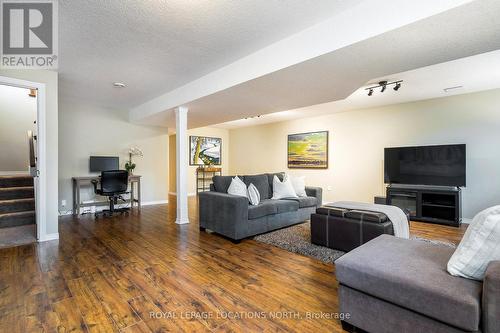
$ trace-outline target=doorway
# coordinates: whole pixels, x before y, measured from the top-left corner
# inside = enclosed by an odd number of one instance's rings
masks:
[[[43,232],[45,219],[40,218],[40,213],[44,210],[40,201],[40,181],[38,163],[40,150],[39,137],[39,121],[41,109],[40,90],[44,97],[45,92],[44,85],[10,78],[0,77],[0,247],[10,247],[35,242]]]

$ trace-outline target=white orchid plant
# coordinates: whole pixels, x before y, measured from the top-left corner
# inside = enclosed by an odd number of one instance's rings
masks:
[[[132,162],[132,157],[134,156],[141,157],[144,155],[143,154],[142,150],[137,147],[130,147],[128,151],[129,157],[129,161],[125,163],[125,168],[131,175],[136,166],[136,164]]]

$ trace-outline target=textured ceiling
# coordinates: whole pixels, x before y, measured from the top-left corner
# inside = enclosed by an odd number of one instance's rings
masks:
[[[164,92],[169,91],[290,35],[331,17],[350,7],[355,6],[361,0],[237,0],[172,0],[168,1],[152,0],[131,1],[115,0],[65,0],[59,2],[59,41],[60,57],[59,68],[60,96],[64,99],[83,99],[87,102],[107,107],[129,109]],[[127,83],[127,89],[115,89],[111,84],[116,81]]]
[[[335,51],[272,73],[188,103],[189,111],[188,126],[194,128],[264,114],[287,110],[344,99],[371,80],[418,68],[500,49],[500,21],[496,18],[500,10],[500,0],[480,0],[448,11]],[[144,123],[173,127],[175,122],[173,110],[168,110],[149,117]],[[419,89],[417,84],[413,89]]]

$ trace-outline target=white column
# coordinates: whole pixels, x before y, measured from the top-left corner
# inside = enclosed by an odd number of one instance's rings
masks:
[[[176,184],[177,214],[175,223],[180,224],[184,224],[189,223],[188,212],[188,203],[187,180],[188,158],[188,146],[187,123],[187,119],[188,107],[179,107],[175,109],[176,121]]]

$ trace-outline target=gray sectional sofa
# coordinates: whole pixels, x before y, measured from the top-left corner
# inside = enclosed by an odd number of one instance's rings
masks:
[[[302,222],[309,219],[311,215],[322,202],[322,189],[318,187],[306,187],[307,197],[272,200],[273,192],[273,178],[276,174],[281,181],[285,173],[270,173],[266,174],[239,176],[247,186],[252,182],[257,188],[261,198],[260,204],[255,206],[249,204],[248,199],[244,197],[226,194],[233,176],[214,176],[210,192],[203,192],[199,194],[199,222],[201,231],[207,229],[227,237],[236,242],[242,239]]]
[[[500,332],[500,261],[490,262],[483,282],[452,276],[446,270],[447,263],[454,252],[453,248],[416,240],[403,239],[388,235],[382,235],[347,253],[335,262],[336,277],[339,282],[339,300],[340,312],[350,314],[343,322],[344,329],[353,332],[367,331],[371,333],[394,332],[416,333],[425,332],[455,333],[471,332],[496,333]]]

